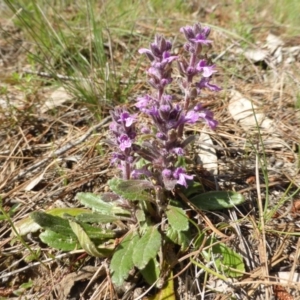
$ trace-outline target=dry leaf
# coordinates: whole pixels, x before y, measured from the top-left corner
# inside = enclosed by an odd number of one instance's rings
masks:
[[[217,279],[209,282],[209,287],[218,292],[224,293],[226,292],[230,292],[232,291],[232,287],[237,280],[232,278],[227,278],[227,279],[226,283],[224,280]]]
[[[66,91],[64,87],[60,87],[54,91],[49,97],[48,99],[41,108],[41,112],[44,113],[47,111],[57,107],[61,105],[65,102],[72,99],[72,96]]]
[[[97,272],[97,277],[101,276],[105,274],[105,269],[103,268],[99,273],[99,268],[87,265],[80,269],[79,271],[73,272],[65,276],[63,279],[56,287],[57,292],[60,297],[59,299],[64,300],[62,299],[67,299],[73,286],[74,286],[77,281],[79,281],[90,280]]]
[[[250,60],[254,62],[258,62],[263,61],[268,57],[268,51],[260,49],[249,49],[245,51],[244,52],[244,56]]]
[[[25,187],[24,189],[25,191],[29,191],[33,189],[41,180],[42,182],[42,180],[44,176],[44,172],[42,172],[42,173],[38,175],[31,180],[30,181]]]
[[[256,128],[258,124],[261,130],[270,133],[275,133],[276,129],[275,126],[274,121],[266,117],[264,113],[258,111],[258,107],[240,93],[234,90],[232,90],[231,94],[231,98],[228,107],[229,112],[234,120],[241,125],[242,128],[247,131]]]
[[[283,283],[288,283],[289,279],[290,281],[291,272],[277,272],[276,274],[277,280],[278,282]],[[291,279],[291,283],[296,283],[300,289],[300,273],[294,273],[292,278]]]
[[[218,162],[217,158],[216,151],[212,146],[213,146],[213,142],[209,135],[209,134],[202,132],[199,137],[195,142],[196,150],[196,162],[201,165],[213,175],[217,175],[218,173]]]
[[[266,46],[269,50],[272,55],[277,49],[278,48],[283,46],[284,44],[283,40],[281,38],[270,33],[269,33],[266,39]]]

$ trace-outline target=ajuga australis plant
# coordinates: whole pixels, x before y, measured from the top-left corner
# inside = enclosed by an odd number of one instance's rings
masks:
[[[172,269],[176,264],[180,254],[199,248],[203,241],[201,229],[185,214],[186,204],[179,195],[183,195],[195,207],[199,209],[213,210],[231,207],[245,201],[241,195],[232,192],[212,191],[205,194],[189,169],[191,161],[188,149],[194,140],[193,135],[186,135],[185,124],[206,123],[211,129],[215,129],[218,123],[210,110],[203,107],[199,101],[202,92],[206,89],[217,93],[221,88],[211,82],[213,76],[217,71],[215,65],[209,63],[205,52],[213,42],[209,39],[210,29],[199,24],[180,28],[185,40],[183,55],[172,55],[172,42],[160,35],[156,35],[149,48],[143,48],[138,51],[150,61],[147,76],[151,90],[148,94],[137,97],[135,105],[136,109],[134,113],[120,106],[110,112],[112,120],[107,144],[112,148],[111,166],[118,168],[120,176],[110,179],[108,183],[111,191],[103,194],[81,193],[77,194],[77,198],[84,206],[93,209],[69,210],[63,214],[61,210],[44,213],[34,212],[31,218],[46,230],[40,237],[48,245],[64,250],[69,250],[79,246],[91,255],[101,257],[111,257],[110,266],[112,281],[117,285],[122,285],[132,269],[138,270],[148,284],[162,288]],[[243,270],[242,258],[223,244],[219,244],[218,248],[211,248],[224,256],[219,263],[223,275],[238,276],[232,269]],[[169,84],[177,84],[182,91],[181,96],[170,94]],[[173,71],[177,67],[181,77],[175,82],[173,78]],[[107,230],[104,223],[114,223],[113,229]],[[206,241],[214,242],[213,237]],[[117,237],[120,244],[114,243]],[[215,266],[219,266],[216,258]],[[62,226],[52,226],[58,223]]]
[[[216,92],[220,90],[218,86],[211,83],[212,76],[216,71],[215,65],[210,65],[202,52],[205,46],[210,46],[212,41],[208,39],[211,30],[196,23],[193,27],[187,26],[180,29],[186,40],[184,47],[184,55],[178,56],[172,54],[172,42],[160,35],[156,35],[154,41],[149,48],[143,48],[139,50],[139,54],[145,54],[150,62],[147,72],[149,85],[152,89],[151,93],[138,97],[135,105],[138,112],[132,114],[124,108],[117,108],[111,112],[112,122],[110,126],[112,137],[109,143],[114,149],[112,156],[112,163],[120,169],[122,180],[114,179],[110,181],[110,187],[114,192],[122,197],[124,207],[131,207],[139,227],[130,234],[131,244],[125,238],[120,247],[116,249],[111,265],[113,280],[120,285],[130,269],[120,273],[120,259],[124,257],[124,242],[128,251],[132,248],[130,268],[134,266],[140,269],[146,280],[151,284],[166,272],[170,263],[163,256],[164,248],[168,248],[170,243],[179,245],[184,252],[191,241],[189,223],[182,206],[176,199],[176,186],[185,190],[193,185],[193,174],[189,174],[186,167],[188,160],[186,148],[194,140],[193,136],[185,136],[184,125],[189,124],[195,124],[199,121],[205,122],[210,128],[215,129],[217,124],[212,112],[202,106],[198,99],[203,89],[208,89]],[[168,93],[168,87],[173,81],[173,66],[176,62],[181,76],[180,80],[176,82],[180,87],[183,93],[182,99],[178,99],[174,96]],[[154,275],[151,281],[147,276],[151,270]],[[160,250],[161,255],[158,263],[157,256]],[[154,273],[155,266],[160,266]],[[237,203],[242,199],[238,197]]]
[[[188,57],[171,55],[172,44],[162,36],[157,35],[149,49],[140,49],[139,52],[147,56],[151,64],[147,72],[149,79],[149,83],[153,89],[152,93],[137,98],[136,108],[152,120],[151,126],[142,126],[137,134],[138,113],[132,115],[124,109],[118,108],[111,113],[113,121],[110,128],[115,138],[110,142],[116,149],[113,155],[113,163],[117,163],[122,172],[123,179],[135,179],[140,177],[154,179],[157,185],[166,190],[173,190],[176,184],[187,187],[187,181],[192,180],[193,176],[187,174],[184,165],[185,147],[192,141],[191,137],[184,138],[184,124],[194,124],[200,120],[204,121],[214,130],[218,123],[213,117],[213,112],[203,108],[197,99],[203,89],[207,88],[213,91],[220,91],[219,87],[210,83],[211,77],[216,71],[214,65],[209,65],[201,54],[204,45],[208,45],[212,42],[208,38],[210,31],[207,27],[202,28],[198,23],[192,27],[185,27],[181,29],[187,40],[184,46]],[[175,101],[173,96],[167,93],[167,86],[172,83],[172,65],[176,60],[182,79],[178,83],[184,92],[183,100]],[[137,167],[140,158],[146,161],[141,168]]]

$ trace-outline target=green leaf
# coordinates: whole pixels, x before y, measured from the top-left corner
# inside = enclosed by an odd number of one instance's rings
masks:
[[[133,255],[133,261],[134,265],[140,269],[141,269],[145,268],[149,261],[156,256],[160,248],[161,244],[161,236],[156,227],[151,227],[149,228],[148,228],[145,234],[140,238],[135,247]]]
[[[196,194],[200,194],[204,192],[203,187],[199,182],[195,181],[190,181],[187,188],[183,190],[184,195],[188,198]]]
[[[41,248],[36,249],[38,250],[32,250],[31,254],[30,252],[25,258],[24,256],[24,262],[26,262],[28,264],[36,260],[38,260],[41,255]]]
[[[174,280],[173,278],[172,280],[173,274],[171,271],[168,280],[167,278],[167,283],[165,284],[161,290],[159,290],[157,294],[149,297],[149,300],[176,300],[176,296],[174,286]]]
[[[107,194],[102,194],[96,195],[92,193],[77,193],[76,198],[78,200],[84,205],[91,208],[96,211],[103,214],[114,216],[119,214],[120,215],[130,215],[130,212],[121,208],[114,203],[108,203],[103,200],[107,198]],[[117,196],[118,198],[119,200],[119,196]]]
[[[19,286],[20,289],[28,289],[32,287],[34,283],[34,281],[30,280],[29,281],[24,283]]]
[[[166,232],[166,236],[174,243],[181,246],[181,250],[183,251],[187,249],[189,246],[191,239],[190,232],[188,231],[178,231],[171,227],[169,227]]]
[[[68,220],[57,216],[53,216],[49,214],[42,212],[33,212],[31,215],[32,219],[43,228],[47,229],[68,237],[76,237],[72,229]],[[100,228],[94,227],[88,224],[81,223],[80,226],[84,227],[83,228],[91,239],[106,239],[113,238],[116,234],[112,231],[108,230],[104,230]]]
[[[139,235],[135,232],[131,232],[126,236],[118,246],[112,258],[110,265],[110,269],[112,273],[112,282],[118,286],[121,286],[126,278],[127,278],[130,271],[134,266],[133,259],[133,252],[136,246],[137,241],[139,240]]]
[[[128,200],[135,201],[153,201],[153,197],[151,195],[149,191],[145,191],[145,190],[150,189],[154,189],[154,188],[153,184],[149,181],[145,180],[125,180],[118,178],[114,178],[108,181],[109,186],[112,191]]]
[[[78,249],[78,241],[76,237],[69,237],[59,233],[54,232],[50,230],[45,230],[47,231],[42,232],[39,236],[42,242],[48,245],[49,247],[64,251],[71,251],[77,249]]]
[[[245,272],[245,267],[243,262],[243,258],[237,253],[233,250],[228,247],[224,244],[222,243],[214,245],[212,250],[214,254],[220,253],[222,257],[217,259],[216,260],[216,265],[219,270],[225,273],[227,276],[232,277],[238,277],[242,276],[243,272]],[[237,270],[240,272],[237,272],[231,269],[232,268]]]
[[[89,210],[82,208],[55,208],[45,211],[48,214],[55,216],[59,216],[61,217],[66,214],[70,215],[75,217],[76,216],[83,213],[88,213],[89,211]]]
[[[58,216],[53,216],[43,212],[34,212],[30,215],[33,220],[43,228],[46,229],[50,230],[65,236],[76,237],[76,236],[70,227],[68,220],[62,218]]]
[[[201,252],[203,256],[207,262],[214,260],[217,269],[216,271],[221,274],[225,274],[228,277],[240,277],[245,270],[245,265],[244,267],[243,259],[240,255],[230,248],[223,243],[218,243],[217,239],[213,237],[209,237],[205,242],[205,247],[207,250]],[[201,234],[195,242],[195,247],[202,245],[205,238],[204,234]],[[215,257],[218,253],[221,257]],[[231,269],[232,268],[238,270],[238,272]],[[213,258],[212,256],[213,253]]]
[[[240,194],[235,192],[229,191],[210,191],[212,192],[208,192],[200,194],[189,199],[194,205],[203,210],[218,210],[222,209],[231,208],[244,202],[245,198]]]
[[[140,270],[141,273],[146,282],[150,285],[154,284],[158,279],[160,274],[160,266],[156,259],[157,258],[152,258],[148,263],[145,268]]]
[[[77,237],[80,244],[83,249],[90,255],[96,257],[105,257],[105,255],[104,255],[98,251],[96,246],[95,245],[91,240],[87,234],[81,226],[77,223],[73,221],[69,220],[70,227],[71,227]]]
[[[70,221],[74,221],[78,223],[83,229],[91,239],[95,239],[100,240],[114,238],[115,236],[115,232],[111,230],[99,228],[100,227],[95,227],[89,224],[81,222],[77,222],[76,218],[74,218],[70,216],[66,216],[64,217]]]
[[[137,219],[137,220],[141,225],[141,223],[145,223],[146,219],[145,212],[141,209],[137,209],[135,215]]]
[[[19,221],[14,224],[15,228],[19,234],[23,236],[24,235],[38,231],[41,227],[41,226],[34,221],[31,216],[28,217],[23,219]],[[76,216],[83,213],[88,212],[89,212],[89,210],[80,208],[56,208],[48,210],[47,209],[46,213],[54,216],[63,216],[64,214],[68,214],[72,216]],[[15,235],[14,231],[12,234]]]
[[[114,222],[120,220],[120,218],[115,216],[108,215],[97,213],[86,213],[76,216],[76,220],[86,223],[99,223],[97,224],[104,223],[109,223]]]
[[[168,205],[166,212],[169,224],[174,229],[178,231],[186,231],[189,227],[189,223],[188,218],[185,213],[185,212],[182,208],[174,206]]]

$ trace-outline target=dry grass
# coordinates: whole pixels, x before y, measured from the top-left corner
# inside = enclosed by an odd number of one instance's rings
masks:
[[[181,258],[173,274],[176,279],[179,299],[280,299],[300,299],[299,269],[300,243],[300,209],[298,192],[300,187],[299,160],[300,115],[298,110],[300,98],[300,49],[299,36],[291,36],[286,24],[282,26],[269,18],[263,9],[251,22],[242,25],[242,19],[251,19],[251,12],[239,10],[231,11],[243,7],[236,4],[221,5],[222,1],[213,1],[216,5],[207,2],[200,5],[195,0],[187,12],[170,11],[168,19],[137,18],[133,30],[138,33],[141,41],[134,36],[126,46],[122,36],[112,43],[116,45],[109,50],[115,65],[120,70],[124,59],[129,60],[127,73],[142,74],[139,80],[135,79],[131,84],[127,106],[132,106],[135,96],[145,91],[143,64],[137,70],[133,58],[125,54],[135,49],[155,31],[173,37],[178,45],[183,41],[173,32],[178,32],[178,28],[199,19],[214,26],[212,37],[214,41],[213,56],[219,69],[216,81],[223,84],[224,90],[217,95],[203,94],[201,101],[215,113],[216,118],[220,123],[216,132],[210,133],[217,151],[219,175],[215,178],[206,173],[203,182],[207,189],[219,188],[240,191],[247,199],[245,204],[234,209],[215,213],[201,213],[203,220],[200,225],[243,256],[247,271],[240,280],[231,282],[220,291],[213,292],[208,287],[216,277],[198,274],[200,267],[191,267],[191,258],[197,259],[197,251]],[[109,149],[102,143],[108,131],[107,119],[98,120],[85,103],[71,99],[47,111],[42,106],[55,89],[52,79],[41,75],[42,69],[35,74],[28,74],[28,69],[33,69],[21,45],[28,44],[27,38],[7,17],[0,20],[4,34],[0,40],[2,69],[1,68],[0,149],[0,195],[2,200],[3,220],[0,230],[0,278],[2,282],[0,297],[11,299],[17,298],[48,299],[68,299],[68,292],[76,299],[137,299],[146,288],[139,285],[133,273],[131,284],[119,291],[111,285],[107,262],[85,256],[78,250],[65,255],[41,245],[36,235],[23,237],[23,242],[11,235],[11,226],[33,211],[65,206],[72,207],[79,206],[74,197],[78,191],[90,191],[99,193],[105,190],[107,180],[113,176],[115,171],[109,166]],[[228,112],[228,105],[232,97],[232,90],[237,90],[256,105],[276,125],[276,134],[245,130]],[[276,61],[276,54],[269,52],[265,61],[256,63],[244,57],[238,50],[264,44],[269,32],[277,34],[283,41],[281,62]],[[106,117],[112,104],[101,106],[101,114]],[[278,282],[278,271],[287,273],[287,279]],[[33,251],[39,258],[31,263]],[[120,84],[127,85],[125,75]],[[194,278],[202,275],[197,285]],[[195,132],[206,128],[193,128]],[[182,273],[185,266],[190,266]]]

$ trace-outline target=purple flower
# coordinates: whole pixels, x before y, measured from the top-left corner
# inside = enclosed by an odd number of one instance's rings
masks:
[[[193,124],[197,122],[199,119],[199,114],[196,112],[192,110],[190,111],[188,111],[185,117],[185,123]]]
[[[206,60],[200,60],[196,68],[198,72],[202,72],[203,77],[210,77],[213,73],[218,72],[215,69],[215,65],[208,66]]]
[[[150,134],[151,132],[149,128],[150,127],[143,126],[140,131],[142,132],[140,133],[146,134]]]
[[[115,163],[120,160],[125,161],[126,158],[124,154],[119,153],[115,152],[112,153],[111,163]]]
[[[199,113],[199,117],[203,119],[204,119],[207,124],[211,129],[215,129],[218,123],[217,121],[213,119],[213,113],[211,111],[207,110],[203,110]]]
[[[160,69],[155,67],[150,67],[147,72],[149,76],[150,77],[149,82],[155,89],[163,89],[164,87],[172,82],[171,74],[168,69],[166,72],[164,69]]]
[[[163,133],[162,132],[158,132],[157,134],[156,132],[156,136],[158,139],[166,141],[167,140],[167,136]]]
[[[210,79],[211,78],[203,78],[199,81],[201,82],[196,83],[196,87],[200,89],[200,90],[204,88],[207,88],[211,90],[212,91],[219,91],[222,89],[216,85],[211,84],[209,83]]]
[[[152,106],[158,104],[158,101],[156,99],[149,95],[145,95],[137,98],[137,102],[135,106],[141,110],[142,111],[146,108],[150,106]]]
[[[109,130],[116,131],[118,126],[117,125],[115,122],[111,122],[113,123],[110,123],[109,127],[111,129]]]
[[[176,147],[174,148],[170,151],[178,155],[179,156],[183,156],[184,154],[184,149],[180,147]]]
[[[164,169],[162,172],[162,176],[169,179],[172,177],[172,171],[169,169]]]
[[[173,176],[176,180],[177,178],[177,183],[186,187],[187,189],[187,184],[186,180],[193,180],[193,175],[187,175],[185,172],[184,168],[180,167],[178,169],[177,167],[173,173]]]
[[[125,151],[126,149],[131,147],[132,143],[132,141],[126,134],[122,134],[118,139],[119,145],[119,147],[121,151]]]
[[[145,167],[143,167],[139,169],[134,169],[131,173],[131,178],[136,179],[137,179],[144,175],[144,176],[148,176],[148,177],[152,176],[152,173]]]
[[[120,114],[120,119],[119,117],[118,121],[125,122],[125,126],[128,127],[130,127],[136,120],[136,114],[131,116],[130,115],[128,112],[124,111],[124,112]]]
[[[194,108],[194,111],[198,112],[202,110],[203,110],[203,108],[202,104],[198,103]]]

